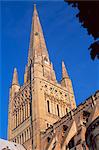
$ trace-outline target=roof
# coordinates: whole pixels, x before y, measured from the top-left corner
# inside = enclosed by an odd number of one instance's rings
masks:
[[[22,145],[12,142],[2,139],[0,139],[0,150],[26,150]]]

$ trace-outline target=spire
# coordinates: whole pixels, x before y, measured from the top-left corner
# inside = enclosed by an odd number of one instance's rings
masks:
[[[17,70],[18,69],[14,68],[13,78],[12,83],[12,85],[19,85],[18,82],[18,77]]]
[[[65,65],[63,60],[62,62],[62,78],[69,78]]]
[[[34,11],[32,19],[32,21],[31,33],[30,40],[29,51],[28,58],[28,62],[29,64],[31,58],[32,60],[36,57],[41,56],[46,56],[46,57],[49,61],[49,58],[47,50],[45,41],[42,29],[39,18],[38,13],[36,7],[36,5],[34,5]]]

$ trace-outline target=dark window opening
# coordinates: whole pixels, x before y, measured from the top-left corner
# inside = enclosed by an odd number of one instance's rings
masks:
[[[15,138],[15,142],[16,144],[16,140]]]
[[[68,145],[69,149],[73,148],[75,146],[74,143],[74,137],[69,141]]]
[[[24,143],[24,139],[23,134],[22,132],[22,143]]]
[[[25,142],[26,140],[26,130],[25,132]]]
[[[48,113],[50,113],[50,110],[49,101],[47,101],[47,105]]]
[[[78,140],[76,145],[82,144],[81,143],[81,139]]]
[[[49,136],[47,139],[48,143],[49,143],[51,138]]]
[[[57,110],[58,116],[60,116],[59,111],[59,106],[57,104]]]
[[[47,87],[47,85],[44,86]]]
[[[21,134],[20,136],[20,145],[21,143]]]
[[[35,32],[36,37],[39,33],[37,32]]]
[[[44,59],[44,60],[48,62],[48,60],[45,56]]]
[[[67,125],[63,125],[63,130],[65,133],[68,127]]]
[[[68,109],[66,107],[66,115],[68,113]]]

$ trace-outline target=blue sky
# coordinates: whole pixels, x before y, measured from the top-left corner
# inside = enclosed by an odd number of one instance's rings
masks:
[[[93,61],[91,60],[88,48],[92,41],[93,43],[93,38],[87,34],[86,29],[82,28],[81,25],[76,17],[78,10],[71,7],[66,4],[68,3],[57,1],[50,1],[45,2],[36,2],[39,15],[40,19],[42,25],[47,46],[50,58],[53,64],[56,74],[58,81],[61,80],[61,63],[63,59],[66,66],[71,79],[72,79],[75,96],[77,104],[82,102],[97,90],[99,89],[98,70],[99,65],[97,60]],[[28,50],[31,26],[31,22],[33,10],[33,2],[29,1],[25,1],[9,2],[6,1],[1,3],[1,33],[0,40],[2,44],[0,48],[0,70],[1,74],[0,81],[1,81],[0,88],[0,137],[6,139],[7,137],[8,112],[9,89],[11,85],[14,66],[18,69],[19,82],[21,86],[23,83],[23,79],[25,67],[27,63]]]

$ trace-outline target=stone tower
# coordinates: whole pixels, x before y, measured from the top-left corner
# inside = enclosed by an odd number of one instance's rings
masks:
[[[61,83],[57,82],[55,74],[52,63],[50,61],[43,33],[38,14],[36,8],[36,6],[34,6],[34,11],[32,21],[29,50],[28,55],[28,64],[26,65],[24,77],[24,84],[21,86],[19,85],[18,80],[17,70],[15,68],[14,71],[13,79],[12,84],[10,90],[9,102],[8,133],[8,140],[13,141],[17,143],[23,144],[27,149],[32,150],[30,149],[40,150],[40,147],[41,135],[46,129],[52,125],[62,117],[68,113],[68,112],[76,107],[73,89],[72,87],[72,83],[65,67],[65,65],[63,61],[62,64],[62,78]]]

